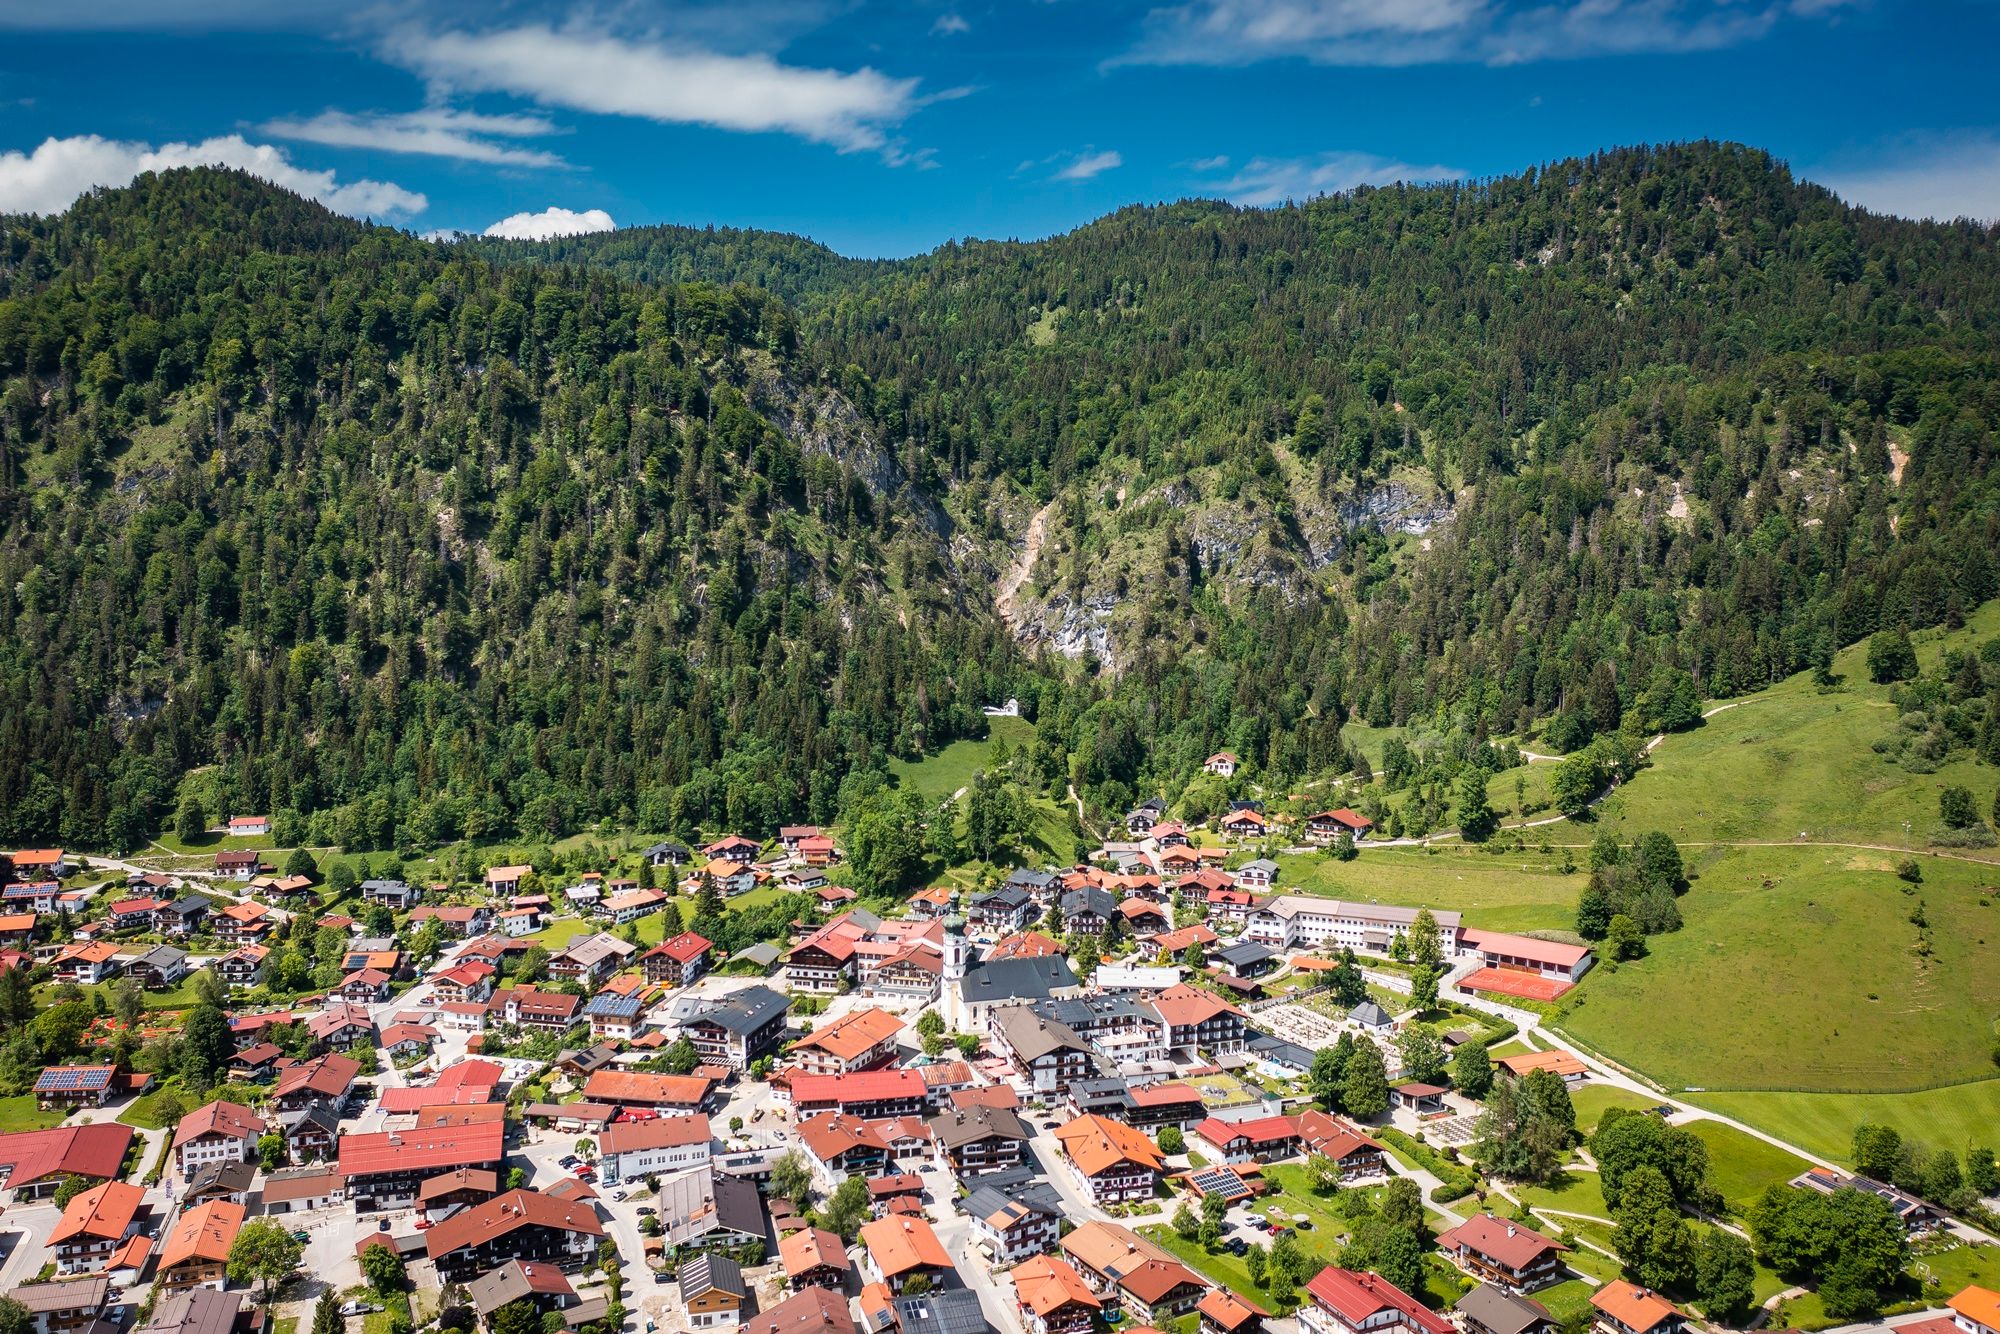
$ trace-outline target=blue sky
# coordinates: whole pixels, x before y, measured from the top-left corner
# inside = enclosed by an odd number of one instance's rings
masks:
[[[203,160],[240,164],[347,212],[423,231],[503,227],[514,233],[661,222],[758,226],[803,232],[852,255],[903,255],[963,236],[1043,236],[1128,204],[1200,195],[1261,204],[1390,180],[1492,175],[1614,144],[1714,136],[1762,145],[1859,203],[1909,215],[2000,217],[2000,105],[1990,67],[2000,43],[2000,4],[1874,0],[1356,0],[777,0],[552,8],[518,0],[422,0],[390,6],[245,0],[0,0],[0,211],[61,211],[81,190],[155,167]]]

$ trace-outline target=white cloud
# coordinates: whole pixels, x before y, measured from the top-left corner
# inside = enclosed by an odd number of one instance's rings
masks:
[[[948,13],[937,17],[930,30],[932,35],[958,35],[970,31],[970,25],[966,19],[956,13]]]
[[[591,209],[579,212],[556,206],[552,206],[539,213],[517,213],[492,224],[483,232],[486,237],[519,240],[540,240],[614,230],[616,225],[610,215],[602,209]]]
[[[507,93],[588,113],[637,117],[667,123],[702,124],[735,131],[790,133],[846,151],[877,151],[891,146],[883,127],[899,123],[917,108],[916,79],[896,79],[865,67],[851,72],[784,65],[763,54],[729,55],[692,47],[658,44],[572,29],[526,26],[486,32],[402,33],[387,44],[389,58],[429,78],[436,88]]]
[[[1930,136],[1904,141],[1872,163],[1847,167],[1833,167],[1805,173],[1848,201],[1878,212],[1913,218],[2000,220],[2000,132],[1989,131],[1937,137]]]
[[[1089,180],[1105,172],[1123,166],[1122,155],[1113,149],[1099,152],[1086,152],[1080,155],[1056,172],[1053,179],[1067,181],[1080,181]]]
[[[1229,65],[1279,58],[1303,58],[1317,63],[1350,66],[1402,66],[1432,63],[1480,63],[1499,65],[1611,55],[1714,50],[1762,37],[1779,21],[1787,7],[1778,0],[1529,0],[1519,5],[1502,0],[1188,0],[1151,13],[1144,37],[1123,63]],[[1793,0],[1789,12],[1807,21],[1838,11],[1843,0]]]
[[[417,111],[391,114],[356,114],[330,109],[308,119],[282,118],[263,125],[262,132],[281,138],[341,147],[454,158],[481,163],[527,167],[554,167],[563,165],[563,159],[545,151],[527,149],[495,141],[543,136],[558,132],[547,118],[533,114],[485,115],[442,108],[429,108]]]
[[[1196,160],[1189,164],[1192,170],[1204,173],[1223,169],[1229,166],[1231,160],[1228,155],[1217,155]]]
[[[1416,165],[1364,152],[1334,151],[1308,157],[1287,159],[1253,158],[1219,189],[1233,202],[1260,207],[1353,189],[1360,186],[1384,186],[1400,182],[1415,182],[1462,178],[1467,173],[1445,165]]]
[[[158,146],[85,135],[47,139],[30,155],[17,150],[0,153],[0,212],[60,213],[80,195],[99,186],[123,186],[143,172],[204,165],[239,168],[272,183],[318,201],[337,212],[353,216],[380,217],[421,213],[429,203],[424,195],[389,182],[363,179],[340,183],[333,171],[315,171],[295,166],[278,146],[250,143],[239,135],[216,137],[194,144],[176,142]]]

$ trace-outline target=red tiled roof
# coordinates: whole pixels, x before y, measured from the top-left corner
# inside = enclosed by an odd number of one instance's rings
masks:
[[[860,1102],[913,1098],[921,1100],[927,1095],[927,1086],[920,1072],[913,1069],[886,1069],[840,1075],[795,1075],[792,1081],[792,1097],[795,1105],[808,1105],[829,1102],[842,1106]]]
[[[1608,1282],[1594,1291],[1590,1298],[1591,1304],[1630,1329],[1644,1333],[1682,1315],[1678,1309],[1655,1292],[1620,1279]]]
[[[712,948],[712,942],[695,932],[685,931],[663,942],[647,953],[671,959],[684,964],[702,955]]]
[[[339,1167],[349,1178],[390,1172],[438,1170],[497,1162],[504,1154],[504,1123],[498,1118],[461,1124],[362,1134],[343,1134],[339,1141]]]
[[[1426,1334],[1455,1334],[1455,1327],[1445,1318],[1427,1308],[1395,1285],[1378,1275],[1344,1269],[1329,1265],[1308,1283],[1306,1291],[1314,1300],[1333,1312],[1350,1328],[1360,1328],[1368,1321],[1386,1311],[1393,1310]]]
[[[599,1150],[606,1155],[646,1149],[681,1147],[702,1143],[711,1138],[710,1120],[706,1114],[696,1113],[639,1121],[619,1121],[607,1126],[599,1137]]]
[[[1438,1245],[1444,1249],[1466,1248],[1512,1269],[1523,1269],[1534,1263],[1549,1251],[1561,1251],[1567,1248],[1530,1228],[1499,1219],[1488,1213],[1480,1213],[1438,1236]]]
[[[214,1133],[241,1140],[262,1135],[267,1127],[264,1119],[247,1106],[218,1100],[185,1115],[178,1123],[173,1142],[175,1151],[189,1141],[204,1135]]]
[[[534,1225],[596,1236],[605,1234],[594,1208],[585,1200],[563,1200],[544,1193],[523,1189],[511,1191],[462,1211],[434,1227],[425,1234],[426,1253],[433,1261],[459,1250],[494,1240],[525,1226]]]

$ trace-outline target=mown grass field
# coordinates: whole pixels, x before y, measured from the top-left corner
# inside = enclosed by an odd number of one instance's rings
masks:
[[[1611,1085],[1592,1083],[1572,1091],[1571,1099],[1579,1132],[1587,1136],[1594,1131],[1599,1120],[1607,1110],[1613,1107],[1641,1110],[1656,1105],[1658,1100],[1631,1090]]]
[[[1366,848],[1353,861],[1343,862],[1321,853],[1281,858],[1281,885],[1288,891],[1400,905],[1452,909],[1464,913],[1468,925],[1500,930],[1567,929],[1573,925],[1575,901],[1585,882],[1582,874],[1562,875],[1558,861],[1534,851],[1496,855],[1476,848],[1446,845],[1433,852],[1417,847]]]
[[[1924,883],[1909,893],[1893,871],[1894,854],[1832,848],[1745,848],[1705,859],[1694,885],[1680,900],[1684,929],[1651,938],[1645,960],[1596,970],[1570,1004],[1562,1028],[1669,1088],[1740,1089],[1892,1090],[1991,1073],[1995,1015],[2000,1012],[2000,903],[1986,888],[1995,878],[1983,866],[1924,858]],[[1929,926],[1927,935],[1909,919],[1920,903]]]
[[[1807,1161],[1731,1126],[1712,1120],[1696,1120],[1685,1123],[1708,1147],[1711,1182],[1737,1214],[1744,1214],[1770,1186],[1783,1184],[1812,1166]]]
[[[1869,1123],[1890,1125],[1907,1139],[1962,1152],[1968,1146],[2000,1147],[2000,1077],[1980,1082],[1904,1094],[1854,1094],[1781,1092],[1696,1094],[1688,1100],[1763,1129],[1837,1164],[1851,1162],[1854,1127]]]
[[[899,784],[934,802],[941,802],[961,788],[970,784],[974,772],[990,765],[994,740],[1005,740],[1010,748],[1017,751],[1032,745],[1036,733],[1033,724],[1018,718],[994,718],[989,720],[989,737],[982,740],[960,740],[951,743],[935,754],[918,761],[890,760],[889,768]]]
[[[0,1098],[0,1133],[45,1129],[59,1124],[63,1119],[63,1113],[39,1109],[33,1093]]]
[[[1627,838],[1658,828],[1685,842],[1806,839],[1881,844],[1920,849],[1940,827],[1937,799],[1942,788],[1958,783],[1972,788],[1983,812],[1992,795],[1995,773],[1962,750],[1934,774],[1916,775],[1874,753],[1871,745],[1894,731],[1898,714],[1887,687],[1868,682],[1863,645],[1852,645],[1836,657],[1840,688],[1822,695],[1805,674],[1738,700],[1691,732],[1671,736],[1653,753],[1653,764],[1599,806],[1598,823]],[[1927,669],[1950,647],[1969,650],[2000,633],[2000,600],[1983,605],[1960,631],[1915,636],[1919,660]],[[2000,849],[1971,853],[2000,867]]]

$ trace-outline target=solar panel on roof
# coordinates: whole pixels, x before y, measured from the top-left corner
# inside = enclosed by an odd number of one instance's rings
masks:
[[[1209,1168],[1193,1173],[1191,1180],[1204,1195],[1219,1195],[1226,1199],[1236,1199],[1250,1194],[1249,1189],[1237,1172],[1226,1168]]]
[[[103,1087],[110,1081],[111,1073],[110,1068],[66,1067],[45,1069],[37,1081],[37,1090],[62,1092],[85,1090]]]

